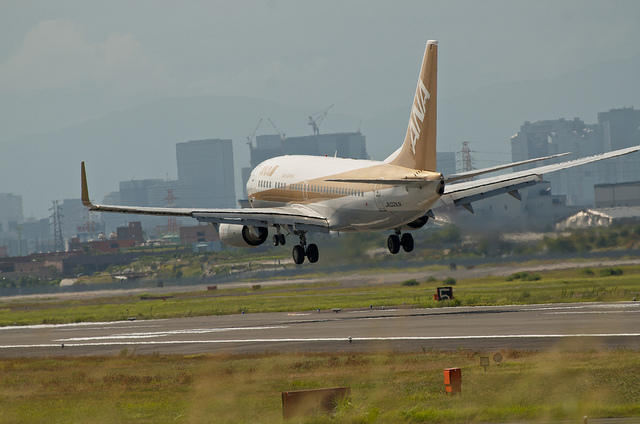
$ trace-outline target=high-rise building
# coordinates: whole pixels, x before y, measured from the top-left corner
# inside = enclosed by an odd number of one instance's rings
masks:
[[[512,159],[514,162],[562,153],[571,152],[571,154],[544,163],[555,163],[575,159],[604,152],[601,127],[597,125],[587,125],[581,120],[576,118],[570,121],[564,119],[540,121],[533,123],[525,122],[518,133],[511,138]],[[571,205],[592,205],[594,201],[593,186],[604,181],[604,177],[601,171],[601,163],[593,163],[545,175],[545,179],[551,183],[554,193],[567,196],[567,203]],[[524,168],[540,167],[540,163],[528,164]]]
[[[456,173],[456,152],[437,152],[436,156],[437,170],[438,172],[442,173],[445,177]]]
[[[602,128],[604,146],[606,151],[615,150],[633,146],[640,144],[640,111],[630,107],[631,108],[613,109],[609,110],[611,111],[598,113],[598,122]],[[612,183],[618,183],[636,181],[640,180],[640,167],[639,160],[636,155],[628,155],[609,161],[604,162],[603,170],[606,178],[603,182]]]
[[[8,223],[12,221],[23,222],[23,213],[22,198],[20,195],[16,195],[12,193],[0,193],[0,232],[9,232],[9,227]]]
[[[640,111],[630,107],[598,113],[598,124],[588,125],[576,117],[572,122],[563,119],[534,122],[526,122],[511,140],[513,161],[517,161],[561,153],[570,152],[572,154],[548,162],[551,163],[560,162],[633,146],[640,144]],[[613,184],[640,180],[640,158],[636,155],[628,155],[556,172],[544,177],[550,181],[555,194],[567,195],[569,205],[594,205],[594,184]],[[530,168],[541,164],[530,164],[525,167]]]
[[[289,155],[337,156],[335,157],[358,159],[367,159],[366,144],[365,136],[358,132],[354,133],[342,133],[320,134],[308,136],[290,137],[282,140],[282,154]],[[258,165],[252,163],[253,166]]]
[[[236,200],[234,180],[234,169],[232,140],[212,139],[190,141],[176,144],[178,175],[178,182],[185,187],[184,198],[179,201],[181,207],[232,208],[236,207]]]
[[[121,181],[119,184],[120,200],[122,205],[131,206],[149,206],[149,188],[160,184],[164,181],[160,179],[145,179],[141,180],[137,180]]]

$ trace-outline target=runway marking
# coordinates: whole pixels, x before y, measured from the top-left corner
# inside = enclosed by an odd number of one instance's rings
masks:
[[[143,333],[127,333],[104,336],[78,337],[74,338],[58,339],[53,341],[59,342],[82,341],[100,340],[121,339],[128,339],[151,338],[163,337],[171,335],[198,334],[205,334],[227,332],[231,331],[252,330],[281,329],[287,328],[289,326],[260,326],[256,327],[230,327],[220,328],[198,329],[177,330]]]
[[[554,312],[550,312],[546,315],[569,315],[590,314],[621,314],[636,313],[640,313],[640,309],[639,311],[576,311]]]
[[[250,339],[206,340],[191,340],[183,341],[179,340],[163,341],[147,341],[133,342],[129,341],[113,342],[79,343],[65,343],[64,347],[88,347],[130,345],[166,345],[189,344],[222,344],[271,343],[320,342],[344,342],[350,339],[347,337],[328,337],[326,338],[286,338],[270,339],[266,338]],[[517,339],[528,338],[588,338],[619,337],[640,337],[640,333],[595,333],[591,334],[538,334],[528,335],[524,334],[506,335],[455,336],[428,336],[384,337],[352,337],[352,342],[365,341],[427,341],[450,340],[491,339],[506,339],[513,338]],[[12,345],[0,345],[0,349],[35,348],[45,348],[49,347],[60,348],[62,344],[58,343],[56,344]]]
[[[588,309],[593,309],[597,308],[602,309],[615,309],[636,308],[640,308],[640,302],[621,302],[619,303],[589,303],[585,304],[565,305],[554,305],[552,304],[540,305],[537,307],[525,307],[521,310],[526,311],[533,311],[556,310]]]
[[[131,326],[121,327],[123,328],[150,327],[149,323],[161,321],[165,321],[168,319],[159,319],[155,320],[133,321],[91,322],[70,323],[64,324],[41,324],[18,326],[10,326],[0,327],[0,331],[34,329],[54,329],[62,331],[67,330],[72,330],[79,329],[76,327],[91,327],[93,326],[98,327],[118,325],[125,325],[130,322]]]

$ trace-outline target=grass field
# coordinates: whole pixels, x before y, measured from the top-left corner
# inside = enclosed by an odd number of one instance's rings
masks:
[[[17,325],[115,321],[134,317],[138,319],[167,318],[241,313],[305,311],[309,310],[339,308],[359,308],[372,306],[388,306],[405,304],[425,308],[451,306],[526,304],[557,302],[610,301],[631,300],[640,293],[640,266],[631,266],[612,269],[577,269],[543,272],[523,278],[485,277],[458,281],[454,288],[455,300],[443,302],[434,301],[433,296],[437,286],[443,285],[442,281],[419,282],[418,286],[403,286],[399,284],[375,284],[357,287],[344,287],[329,276],[324,283],[280,286],[260,281],[252,282],[253,287],[200,292],[172,293],[170,298],[158,299],[148,295],[85,298],[70,300],[60,300],[54,297],[32,300],[5,300],[0,303],[0,326]]]
[[[0,423],[54,423],[89,422],[112,423],[282,423],[281,391],[341,386],[351,386],[351,399],[338,404],[334,412],[316,414],[287,422],[322,423],[470,423],[533,420],[578,422],[585,415],[592,417],[640,417],[640,357],[637,352],[627,350],[541,353],[514,351],[503,351],[504,361],[499,367],[493,364],[485,371],[479,365],[480,352],[423,352],[412,354],[382,353],[353,355],[347,354],[231,356],[139,356],[125,350],[115,357],[16,359],[0,359]],[[462,371],[462,396],[445,395],[442,368],[460,367]]]
[[[208,356],[139,355],[126,349],[115,357],[23,358],[0,359],[0,423],[129,423],[282,423],[281,391],[341,386],[351,386],[351,400],[339,403],[333,413],[320,413],[289,422],[320,423],[466,423],[528,421],[538,422],[560,421],[581,422],[581,417],[640,417],[640,354],[633,350],[589,351],[572,348],[561,352],[502,351],[505,360],[499,367],[493,363],[485,372],[478,360],[494,352],[445,352],[426,350],[408,355],[382,351],[356,355],[344,353],[296,355]],[[455,301],[437,302],[431,298],[441,281],[419,281],[420,285],[380,284],[346,288],[330,278],[319,284],[279,286],[257,281],[249,288],[173,294],[171,298],[159,300],[147,295],[60,300],[53,297],[34,300],[6,300],[0,303],[0,325],[122,320],[133,315],[139,319],[253,312],[291,311],[407,304],[418,307],[630,300],[640,292],[640,267],[623,267],[618,270],[579,269],[464,280],[455,282]],[[462,367],[462,396],[445,395],[442,368]]]

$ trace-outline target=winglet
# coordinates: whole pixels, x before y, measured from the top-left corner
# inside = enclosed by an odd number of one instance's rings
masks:
[[[90,208],[94,207],[89,198],[88,187],[87,181],[84,160],[81,163],[81,197],[83,205]]]

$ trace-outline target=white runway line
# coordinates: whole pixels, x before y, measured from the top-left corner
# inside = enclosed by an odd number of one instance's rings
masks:
[[[95,340],[126,339],[149,338],[153,338],[164,337],[172,335],[207,334],[233,331],[252,330],[281,329],[289,328],[286,326],[261,326],[257,327],[229,327],[221,328],[199,329],[177,330],[156,332],[113,334],[115,335],[103,336],[82,337],[53,340],[59,342],[88,341]]]
[[[284,338],[270,339],[266,338],[258,339],[201,340],[181,341],[183,340],[159,341],[145,341],[135,342],[131,341],[84,343],[65,343],[64,347],[83,347],[116,346],[171,345],[186,344],[235,344],[258,343],[335,342],[344,342],[348,340],[348,337],[332,337],[330,338]],[[640,337],[640,333],[595,333],[593,334],[539,334],[491,335],[469,336],[418,336],[396,337],[353,337],[352,342],[365,341],[430,341],[484,339],[505,339],[514,338],[518,339],[527,338],[582,338],[625,337]],[[0,345],[0,349],[33,348],[61,347],[61,343],[54,344],[14,345]]]

